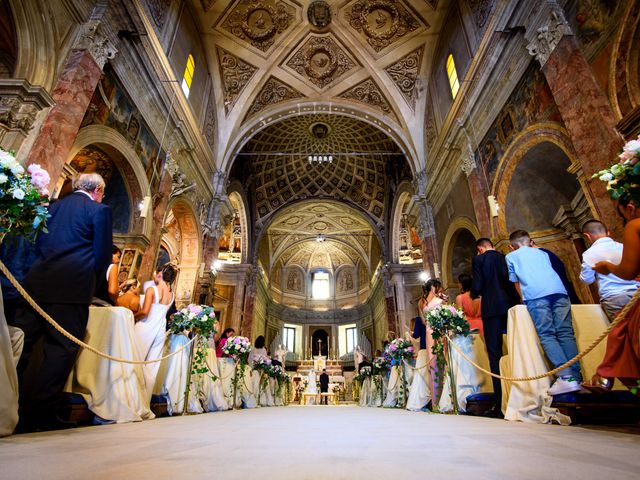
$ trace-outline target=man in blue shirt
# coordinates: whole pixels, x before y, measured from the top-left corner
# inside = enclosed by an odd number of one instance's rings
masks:
[[[578,354],[571,318],[571,305],[566,289],[559,276],[553,268],[548,255],[539,249],[532,248],[530,235],[525,230],[517,230],[511,234],[509,238],[513,251],[506,256],[509,278],[518,288],[530,314],[546,355],[555,368],[567,362]],[[558,373],[558,378],[549,390],[549,395],[557,395],[580,390],[582,381],[579,362],[577,362]]]
[[[597,273],[592,267],[600,261],[608,261],[616,265],[620,263],[622,255],[623,245],[609,237],[606,226],[602,222],[595,220],[590,220],[583,225],[582,232],[592,245],[583,254],[583,259],[580,276],[580,280],[587,284],[592,284],[597,280],[601,306],[611,321],[617,314],[629,301],[640,286],[640,282],[633,280],[624,280],[612,274],[604,275]]]

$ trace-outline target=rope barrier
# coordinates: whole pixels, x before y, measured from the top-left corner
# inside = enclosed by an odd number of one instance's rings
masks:
[[[43,317],[52,327],[69,340],[81,347],[99,356],[112,361],[123,363],[138,365],[144,365],[157,363],[176,355],[193,343],[197,337],[195,336],[187,343],[174,352],[154,360],[131,360],[110,355],[101,351],[77,338],[68,332],[63,328],[37,304],[18,282],[2,261],[0,261],[0,269],[10,282],[35,311]]]
[[[533,381],[552,376],[581,360],[585,356],[591,352],[618,324],[624,320],[629,312],[640,298],[640,289],[638,289],[630,300],[625,306],[617,315],[613,322],[602,332],[600,336],[593,341],[587,348],[565,363],[545,373],[533,376],[525,377],[508,377],[496,374],[489,371],[480,366],[470,358],[457,346],[448,334],[446,337],[449,343],[464,359],[476,368],[486,374],[498,379],[510,382],[520,382]]]

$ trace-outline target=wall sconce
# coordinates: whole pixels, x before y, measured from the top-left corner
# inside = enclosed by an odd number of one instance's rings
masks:
[[[490,215],[493,217],[498,217],[499,213],[500,207],[494,195],[489,195],[487,198],[489,206]]]
[[[429,276],[428,272],[424,271],[421,271],[419,275],[419,279],[422,283],[426,283],[428,281],[429,277]]]
[[[143,199],[138,205],[140,213],[140,218],[146,218],[148,213],[151,202],[151,197],[147,195]]]

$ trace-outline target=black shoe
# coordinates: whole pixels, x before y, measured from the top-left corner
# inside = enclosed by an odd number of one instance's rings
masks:
[[[485,414],[486,417],[493,418],[504,419],[504,415],[501,410],[500,408],[494,407]]]
[[[50,418],[41,419],[35,426],[36,431],[44,431],[61,430],[73,428],[77,428],[77,423],[72,421],[61,420],[58,416],[48,417]]]

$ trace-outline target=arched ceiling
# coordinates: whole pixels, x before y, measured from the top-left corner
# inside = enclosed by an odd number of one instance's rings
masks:
[[[231,1],[191,0],[191,10],[195,16],[204,45],[213,79],[218,127],[217,157],[226,158],[243,125],[256,119],[269,123],[271,114],[283,106],[308,105],[312,102],[330,102],[334,105],[355,109],[400,131],[416,158],[423,158],[425,84],[439,30],[448,7],[449,0],[328,0],[321,2],[286,0],[237,0]]]
[[[262,222],[288,202],[310,198],[342,200],[368,213],[371,219],[380,224],[384,223],[385,197],[390,176],[411,175],[409,168],[397,145],[385,133],[365,122],[346,116],[322,114],[313,114],[291,117],[272,125],[257,133],[238,154],[236,162],[243,165],[249,165],[253,181],[256,218]],[[313,154],[333,156],[333,163],[309,163],[308,156]]]
[[[294,204],[280,211],[268,228],[262,241],[267,243],[270,258],[266,261],[271,272],[296,265],[306,271],[321,267],[334,271],[344,265],[363,265],[370,272],[372,261],[379,260],[379,244],[372,227],[360,212],[344,204],[326,201],[315,201]],[[324,241],[317,241],[318,235],[324,235]]]

